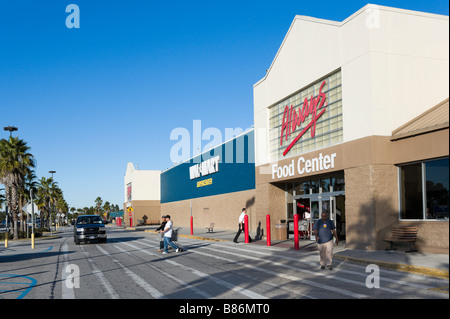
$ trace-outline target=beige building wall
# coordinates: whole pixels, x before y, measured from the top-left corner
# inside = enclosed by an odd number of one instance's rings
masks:
[[[161,217],[160,192],[160,171],[150,170],[143,170],[135,169],[134,164],[129,161],[124,178],[124,221],[126,225],[130,225],[130,218],[128,210],[129,206],[133,209],[132,214],[133,222],[133,226],[137,226],[138,220],[143,220],[145,224],[159,224]],[[131,186],[131,194],[128,193],[128,187]],[[127,197],[131,195],[131,200]]]
[[[256,222],[256,218],[257,212],[255,190],[244,191],[231,193],[205,197],[179,201],[175,202],[165,203],[161,205],[161,211],[162,215],[170,215],[175,227],[190,227],[191,205],[192,203],[192,212],[194,228],[204,228],[209,227],[210,223],[215,223],[215,229],[222,230],[238,230],[238,219],[241,213],[242,208],[246,207],[249,218],[249,229],[251,233],[256,233],[258,226]]]
[[[124,220],[126,225],[130,225],[130,218],[129,214],[127,210],[127,205],[131,206],[133,210],[131,214],[133,219],[133,226],[137,226],[138,220],[143,220],[146,225],[155,225],[160,223],[161,217],[161,205],[159,200],[139,200],[135,201],[131,201],[129,204],[125,202],[123,206],[124,210]]]

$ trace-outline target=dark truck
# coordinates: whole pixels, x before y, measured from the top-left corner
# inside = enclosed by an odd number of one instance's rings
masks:
[[[74,241],[77,246],[82,242],[93,241],[106,242],[107,240],[106,228],[100,216],[96,215],[83,215],[78,217],[75,223],[74,228]]]

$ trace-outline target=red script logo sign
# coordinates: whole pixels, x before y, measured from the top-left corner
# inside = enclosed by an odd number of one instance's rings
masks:
[[[312,95],[309,101],[305,98],[302,109],[298,108],[298,112],[291,106],[286,106],[284,112],[281,131],[280,146],[283,144],[283,137],[287,141],[289,136],[296,131],[297,127],[300,128],[307,118],[311,117],[311,120],[288,146],[283,153],[284,157],[300,138],[311,128],[311,138],[315,137],[316,125],[317,121],[323,114],[326,110],[327,103],[326,102],[326,95],[322,91],[322,90],[327,81],[323,81],[320,88],[318,96],[315,99]]]

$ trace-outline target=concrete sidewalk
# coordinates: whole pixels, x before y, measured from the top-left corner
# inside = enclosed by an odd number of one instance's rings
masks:
[[[346,249],[344,241],[334,248],[334,259],[338,260],[366,265],[371,264],[375,264],[381,267],[406,272],[435,277],[449,279],[449,255],[424,253],[419,252],[407,253],[401,250],[392,251],[380,250],[375,251]],[[208,241],[223,241],[232,242],[237,231],[214,229],[214,232],[210,233],[205,229],[199,228],[195,228],[191,236],[189,227],[184,227],[179,230],[179,237],[190,238]],[[299,253],[304,252],[317,251],[317,247],[315,241],[305,240],[299,240]],[[294,250],[294,240],[271,240],[271,246],[287,250]],[[124,229],[140,231],[152,232],[159,226],[139,226],[131,228],[129,227]],[[249,234],[253,238],[253,242],[247,245],[257,245],[267,247],[267,240],[258,240],[254,233]],[[237,245],[245,245],[243,232],[239,238]]]

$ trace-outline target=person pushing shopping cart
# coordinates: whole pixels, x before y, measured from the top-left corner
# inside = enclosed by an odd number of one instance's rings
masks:
[[[173,223],[172,223],[170,215],[166,215],[165,218],[166,222],[165,227],[165,229],[159,232],[163,233],[164,239],[164,250],[162,254],[167,254],[168,252],[168,247],[169,245],[175,249],[177,253],[182,251],[184,250],[178,246],[180,245],[176,245],[175,242],[177,242],[178,233],[176,232],[180,229],[174,230],[173,229]],[[175,238],[175,240],[172,239]]]

